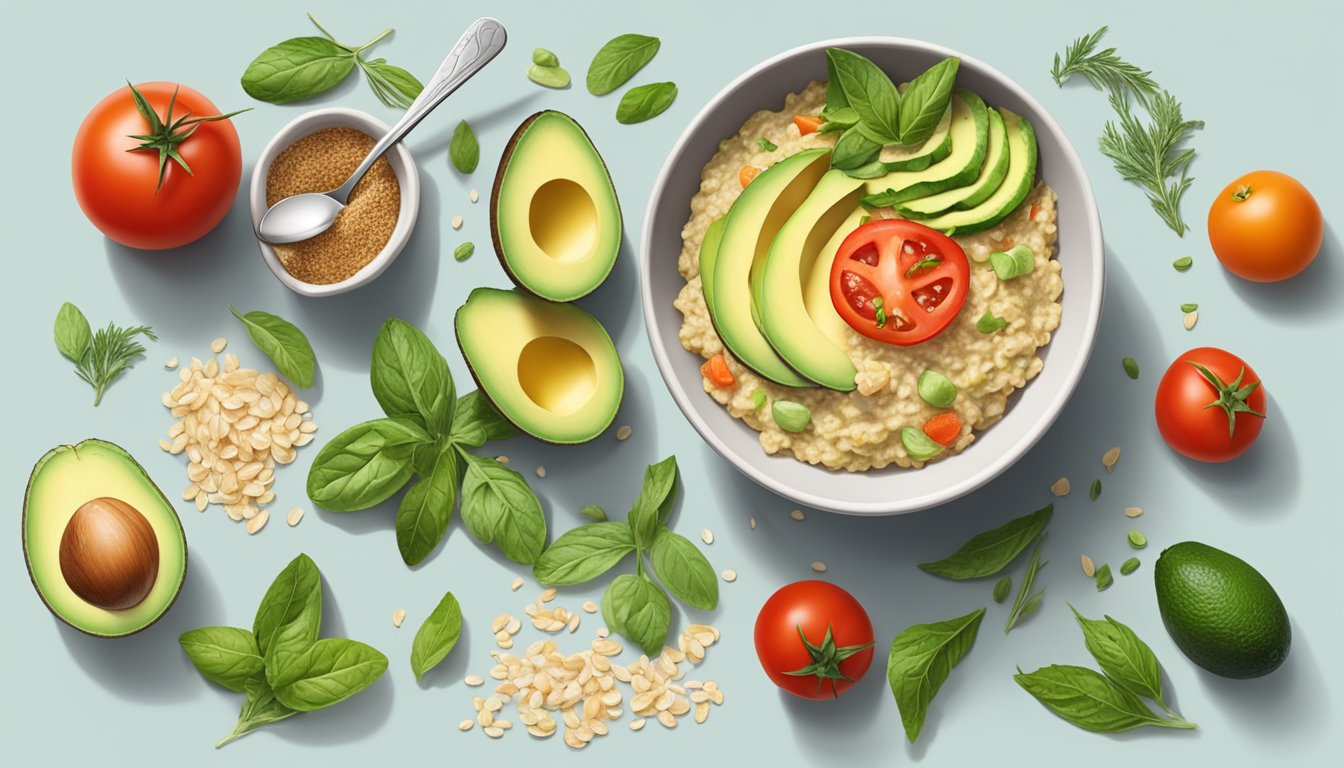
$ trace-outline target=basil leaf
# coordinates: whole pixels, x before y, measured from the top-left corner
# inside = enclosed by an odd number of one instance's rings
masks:
[[[621,86],[652,59],[659,49],[660,43],[658,38],[634,34],[622,34],[607,42],[596,54],[589,67],[586,77],[587,89],[594,95],[602,95],[610,92]]]
[[[413,421],[403,418],[385,418],[362,423],[346,430],[324,445],[314,460],[307,477],[307,494],[312,501],[324,509],[341,512],[362,510],[384,501],[405,485],[412,473],[413,448],[418,444],[432,443],[432,437]]]
[[[252,631],[260,654],[265,657],[282,629],[295,624],[309,640],[317,640],[321,621],[322,601],[320,572],[311,558],[301,552],[275,578],[265,594],[256,612]]]
[[[857,124],[859,121],[858,112],[851,107],[846,106],[832,111],[824,111],[825,121],[822,125],[830,124],[835,127],[830,130],[835,130],[841,128],[847,128]]]
[[[462,625],[462,616],[459,604],[452,592],[447,592],[436,607],[425,620],[414,637],[410,660],[411,667],[417,679],[421,678],[444,659],[454,647],[460,636]]]
[[[832,151],[831,160],[831,166],[843,170],[850,170],[859,168],[876,160],[881,151],[882,145],[871,140],[855,128],[850,128],[841,135]]]
[[[828,65],[834,72],[835,80],[843,90],[849,106],[855,110],[859,118],[859,127],[871,139],[882,144],[893,144],[901,142],[898,113],[902,98],[889,77],[871,61],[857,54],[841,49],[827,49]]]
[[[264,672],[264,664],[254,634],[246,629],[219,626],[194,629],[180,635],[179,643],[197,670],[208,679],[228,689],[239,692],[244,692],[246,681]]]
[[[449,157],[452,164],[460,173],[469,174],[475,170],[478,164],[480,151],[478,141],[470,126],[465,120],[461,120],[456,127],[451,138],[449,148]]]
[[[1053,512],[1052,504],[1035,512],[1008,522],[1001,526],[974,536],[953,554],[939,561],[919,564],[919,568],[932,574],[958,580],[977,578],[996,574],[1011,563],[1044,530]]]
[[[277,104],[289,103],[310,98],[333,88],[348,76],[355,66],[355,54],[331,40],[320,37],[300,37],[287,40],[265,50],[249,64],[242,77],[241,84],[247,94],[261,101]]]
[[[588,504],[580,508],[579,513],[585,517],[598,521],[603,521],[607,520],[607,515],[601,506],[594,504]]]
[[[636,547],[641,550],[649,549],[656,535],[658,526],[666,523],[674,503],[678,471],[675,456],[670,456],[662,461],[647,467],[640,493],[627,517],[627,521],[632,531]]]
[[[683,603],[702,610],[714,610],[717,606],[719,595],[717,576],[709,562],[693,542],[663,526],[658,531],[650,553],[650,559],[654,572],[666,588]]]
[[[93,335],[90,325],[86,317],[76,306],[69,302],[64,302],[59,310],[54,325],[54,333],[55,343],[60,353],[72,362],[79,363],[92,343]]]
[[[995,603],[1002,603],[1006,598],[1011,589],[1012,581],[1011,575],[1005,575],[995,583],[992,592],[992,597]]]
[[[292,709],[303,712],[325,708],[341,702],[368,687],[382,675],[387,666],[387,658],[374,648],[356,641],[342,638],[325,638],[310,644],[306,650],[274,669],[268,665],[267,680],[279,702]]]
[[[455,444],[473,447],[481,447],[490,441],[506,439],[517,433],[514,427],[500,415],[483,393],[478,389],[460,397],[455,407],[450,432],[450,438]]]
[[[448,433],[452,422],[455,403],[454,383],[446,361],[425,334],[400,318],[390,318],[382,326],[373,346],[370,372],[371,384],[376,399],[389,417],[418,417],[433,435]]]
[[[599,522],[579,526],[563,534],[545,550],[533,565],[533,574],[539,583],[552,586],[574,585],[588,581],[606,572],[635,550],[635,541],[628,526],[615,522]]]
[[[371,87],[385,106],[407,109],[422,92],[423,86],[420,81],[405,69],[387,63],[382,58],[359,62]]]
[[[929,706],[954,667],[967,655],[975,641],[985,609],[981,608],[964,616],[946,621],[912,626],[899,633],[892,642],[887,665],[888,681],[897,704],[908,739],[914,744],[923,726]]]
[[[396,518],[396,535],[398,546],[406,565],[416,565],[425,559],[446,533],[456,500],[458,485],[458,476],[455,452],[443,448],[439,453],[429,473],[413,484],[403,497],[398,507]]]
[[[1082,630],[1087,648],[1107,677],[1138,695],[1152,699],[1165,709],[1166,705],[1163,700],[1160,668],[1155,654],[1130,628],[1108,616],[1101,620],[1093,620],[1083,617],[1076,609],[1070,606]]]
[[[1014,676],[1019,685],[1047,708],[1063,719],[1081,728],[1095,732],[1111,733],[1124,731],[1143,726],[1158,726],[1180,728],[1194,728],[1192,723],[1160,719],[1133,693],[1094,670],[1070,665],[1053,665],[1028,673],[1020,673]]]
[[[915,145],[923,143],[931,137],[948,106],[952,93],[960,60],[953,56],[941,61],[912,80],[902,95],[900,103],[899,132],[900,143],[904,145]]]
[[[992,334],[1006,327],[1008,323],[1004,318],[994,315],[991,310],[987,309],[980,319],[976,321],[976,330],[983,334]]]
[[[463,520],[475,539],[485,544],[497,543],[507,558],[516,562],[529,564],[536,561],[546,545],[546,522],[538,499],[521,475],[493,459],[479,457],[460,451],[467,464],[463,485],[461,509]]]
[[[282,704],[276,699],[273,692],[262,675],[248,680],[245,686],[246,699],[240,711],[234,730],[215,745],[216,750],[250,731],[268,724],[283,720],[299,713]]]
[[[835,62],[829,48],[826,53],[827,62],[828,82],[827,93],[822,115],[827,121],[831,121],[836,113],[846,109],[853,111],[838,78]],[[855,122],[857,122],[857,113],[855,113]]]
[[[622,97],[617,107],[616,116],[617,121],[622,124],[634,124],[648,120],[664,112],[673,102],[677,94],[677,86],[671,82],[658,82],[638,86],[627,91]]]
[[[663,647],[670,624],[670,605],[664,592],[645,575],[623,574],[614,579],[603,594],[602,603],[602,614],[607,626],[637,645],[646,655],[655,656]]]
[[[244,315],[230,305],[229,310],[243,324],[254,344],[268,356],[284,376],[299,387],[306,388],[313,386],[315,372],[315,355],[307,337],[298,327],[278,316],[262,311],[253,311]]]

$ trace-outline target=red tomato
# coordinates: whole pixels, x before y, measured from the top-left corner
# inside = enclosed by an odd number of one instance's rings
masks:
[[[769,598],[758,614],[754,632],[756,652],[767,675],[780,688],[802,698],[815,699],[835,698],[855,684],[868,670],[873,658],[874,631],[868,615],[856,599],[844,589],[824,581],[806,580],[784,586]]]
[[[1213,251],[1225,268],[1244,279],[1260,282],[1273,282],[1287,279],[1301,272],[1314,260],[1322,245],[1324,228],[1320,207],[1307,189],[1293,177],[1274,171],[1255,171],[1241,177],[1227,186],[1214,200],[1208,215],[1208,234]]]
[[[832,263],[830,278],[830,291],[833,304],[843,319],[860,334],[880,342],[903,346],[917,344],[936,336],[956,317],[965,302],[969,285],[969,264],[962,248],[944,234],[915,222],[897,219],[874,220],[857,228],[842,243]]]
[[[136,87],[160,121],[170,122],[157,130],[139,109],[130,86],[118,89],[98,103],[86,117],[77,134],[72,155],[72,174],[76,199],[88,219],[109,238],[132,248],[163,249],[182,246],[204,236],[224,218],[235,198],[241,176],[241,153],[237,132],[230,120],[197,120],[219,116],[219,110],[204,95],[188,87],[166,82],[149,82]],[[162,146],[172,146],[182,163],[170,156],[161,164],[159,146],[140,148],[156,138]]]
[[[1158,427],[1165,441],[1176,451],[1192,459],[1208,462],[1224,462],[1235,458],[1245,452],[1260,434],[1265,416],[1267,399],[1265,390],[1254,370],[1238,357],[1221,349],[1206,347],[1190,350],[1176,359],[1165,373],[1157,388],[1155,410]]]

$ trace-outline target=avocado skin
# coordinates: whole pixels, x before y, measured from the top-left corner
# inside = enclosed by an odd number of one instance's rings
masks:
[[[1213,674],[1234,679],[1248,679],[1266,675],[1278,668],[1287,657],[1291,643],[1291,626],[1285,607],[1270,583],[1248,563],[1228,553],[1198,542],[1186,541],[1163,550],[1155,566],[1155,584],[1160,614],[1171,637],[1189,659]]]

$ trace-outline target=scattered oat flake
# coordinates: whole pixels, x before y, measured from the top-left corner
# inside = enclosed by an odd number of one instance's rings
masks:
[[[548,588],[541,593],[539,600],[544,603],[553,601],[557,597],[558,593],[557,588]]]
[[[547,469],[543,466],[538,466],[535,471],[536,475],[540,478],[545,478],[547,474]]]
[[[478,203],[480,195],[477,189],[474,188],[470,190],[469,195],[470,201],[473,203]]]
[[[455,215],[451,221],[452,228],[456,230],[460,229],[463,225],[463,217],[460,215]]]
[[[464,678],[464,682],[467,686],[476,687],[480,686],[484,684],[484,680],[482,677],[475,675],[469,675]]]
[[[726,568],[721,572],[721,576],[724,582],[731,583],[737,579],[737,573],[734,569]]]
[[[1092,578],[1096,575],[1096,567],[1091,557],[1083,553],[1080,558],[1080,563],[1082,571],[1087,577]]]
[[[1192,330],[1198,320],[1198,311],[1192,311],[1185,314],[1183,323],[1186,330]]]
[[[827,566],[824,562],[820,561],[814,561],[811,565],[812,570],[819,572],[824,572],[827,570]]]
[[[757,525],[756,518],[755,520],[754,516],[749,519],[749,524],[751,529],[756,529]]]
[[[632,433],[632,428],[628,425],[621,425],[616,432],[616,437],[618,441],[623,441],[630,437]]]
[[[164,368],[168,370],[172,370],[177,368],[179,364],[179,357],[174,356],[164,363]]]
[[[459,722],[458,727],[460,731],[466,731],[471,730],[475,723],[474,719],[465,719]]]
[[[253,535],[262,529],[266,524],[269,518],[269,510],[262,509],[254,514],[252,517],[248,518],[245,527],[248,534]]]
[[[298,525],[303,518],[305,513],[304,509],[296,507],[289,512],[287,516],[287,524],[292,527]]]
[[[225,337],[219,337],[212,341],[210,347],[213,353],[218,354],[222,352],[226,347],[228,343],[228,339]]]
[[[707,528],[702,528],[700,535],[703,542],[707,545],[713,544],[714,540],[714,536],[711,530]]]
[[[633,720],[629,724],[629,729],[632,731],[638,731],[642,729],[646,724],[646,720],[642,718],[638,718]]]
[[[1110,473],[1120,458],[1121,450],[1118,446],[1110,449],[1102,456],[1101,462],[1104,468]]]
[[[524,584],[524,580],[520,577],[515,578],[511,585],[511,591],[518,591]]]
[[[790,512],[790,517],[795,520],[800,521],[805,520],[805,515],[801,509],[795,509]]]
[[[392,622],[394,626],[398,628],[401,627],[406,617],[406,611],[400,607],[394,610],[392,617]]]
[[[1062,497],[1068,495],[1071,489],[1070,482],[1067,477],[1060,477],[1051,485],[1050,490],[1053,495],[1057,497]]]
[[[1124,513],[1127,518],[1136,518],[1142,516],[1143,512],[1142,508],[1135,506],[1125,508]]]
[[[581,607],[586,613],[595,613],[598,611],[599,607],[596,602],[590,600],[584,602]]]
[[[500,455],[495,458],[499,463],[508,465],[509,461],[509,457],[506,455]]]

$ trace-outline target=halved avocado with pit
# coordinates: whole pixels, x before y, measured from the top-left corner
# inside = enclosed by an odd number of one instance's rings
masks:
[[[579,306],[546,302],[518,291],[476,288],[455,315],[455,336],[473,377],[499,413],[521,430],[545,442],[560,444],[582,443],[597,437],[612,423],[622,400],[624,379],[620,359],[610,337],[598,320]]]
[[[47,452],[33,467],[25,495],[22,525],[24,555],[32,582],[43,602],[58,619],[77,630],[98,637],[121,637],[145,630],[169,610],[180,592],[188,566],[185,534],[173,506],[136,460],[127,451],[109,442],[90,438],[76,445],[60,445]]]
[[[491,226],[494,248],[503,268],[517,286],[545,300],[562,302],[575,300],[593,291],[608,277],[616,261],[622,241],[622,217],[616,193],[605,163],[582,127],[571,116],[549,110],[532,115],[517,128],[501,158],[491,197]]]

